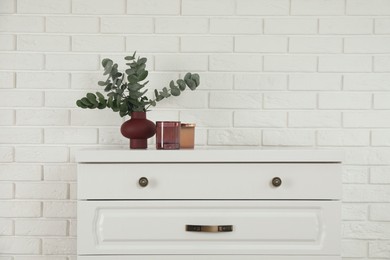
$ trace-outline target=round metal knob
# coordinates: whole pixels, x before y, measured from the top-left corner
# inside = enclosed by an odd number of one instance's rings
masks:
[[[274,177],[272,180],[272,184],[274,187],[278,187],[281,186],[282,182],[281,178],[277,177]]]
[[[139,180],[139,185],[142,187],[146,187],[147,186],[149,182],[147,178],[145,177],[141,177]]]

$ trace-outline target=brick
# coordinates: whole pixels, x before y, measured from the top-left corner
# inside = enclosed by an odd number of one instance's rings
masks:
[[[0,40],[1,44],[0,46],[0,50],[5,51],[15,50],[15,36],[11,35],[0,35]]]
[[[69,74],[64,72],[18,72],[16,75],[16,87],[23,89],[62,89],[69,88],[69,84],[70,78]]]
[[[328,53],[326,54],[333,53],[341,53],[343,48],[343,39],[336,37],[291,37],[289,40],[289,52],[296,53]]]
[[[13,220],[3,218],[5,219],[0,219],[0,235],[2,236],[13,235],[13,231],[14,227]]]
[[[35,14],[33,13],[44,14],[55,14],[70,13],[71,11],[71,0],[36,0],[32,1],[28,0],[18,0],[17,3],[17,9],[18,13]]]
[[[0,89],[5,89],[14,88],[15,86],[15,74],[11,72],[0,72]],[[1,42],[1,38],[0,40]]]
[[[282,35],[289,34],[317,34],[318,23],[317,19],[307,18],[266,18],[264,21],[264,33],[267,34],[284,34]]]
[[[345,7],[344,1],[336,0],[291,0],[291,14],[294,15],[343,15]]]
[[[388,203],[386,204],[374,204],[370,205],[370,220],[377,221],[390,221],[390,204]]]
[[[56,51],[70,51],[70,36],[46,35],[17,35],[17,49],[24,51],[43,51],[47,52]]]
[[[344,112],[343,121],[344,128],[345,127],[362,127],[360,128],[369,127],[369,128],[376,127],[390,127],[390,123],[389,120],[387,120],[390,116],[390,112],[388,111],[383,111],[379,110],[377,111],[358,111]]]
[[[69,151],[67,147],[45,146],[31,146],[27,147],[16,147],[15,156],[15,161],[18,162],[67,162],[69,159]]]
[[[44,57],[42,54],[26,53],[0,53],[0,69],[9,70],[39,70],[43,69],[44,61]],[[1,25],[1,20],[0,23]]]
[[[261,139],[261,131],[257,129],[208,129],[208,145],[237,145],[256,146],[260,145]]]
[[[4,147],[0,147],[0,162],[13,162],[14,158],[14,151],[12,147],[6,147],[2,146]]]
[[[100,128],[99,131],[99,138],[98,143],[100,144],[113,145],[127,145],[129,144],[129,140],[123,136],[122,135],[120,132],[120,128],[119,130],[118,127],[114,128],[108,128],[104,127],[106,128]],[[151,119],[149,118],[148,118],[149,120]]]
[[[7,144],[27,144],[42,143],[43,140],[42,135],[42,129],[38,128],[30,128],[10,127],[4,127],[0,128],[0,143]]]
[[[369,241],[369,255],[370,257],[381,258],[387,259],[390,258],[390,241]]]
[[[289,75],[289,90],[312,90],[314,91],[319,90],[340,90],[342,83],[342,76],[337,74],[330,74],[293,74]]]
[[[96,144],[98,139],[97,128],[77,128],[71,127],[73,128],[46,128],[44,132],[45,143],[52,144]]]
[[[207,70],[208,66],[208,59],[207,55],[157,55],[155,58],[155,69],[159,71],[203,71]]]
[[[289,11],[290,5],[288,0],[238,0],[237,3],[237,14],[242,15],[288,15]]]
[[[0,14],[11,14],[15,12],[16,12],[15,5],[15,0],[2,0],[1,3],[0,10]]]
[[[364,166],[343,166],[343,170],[342,179],[343,183],[350,183],[354,184],[361,183],[368,183],[369,176],[369,172],[368,167]],[[347,131],[355,131],[357,132],[361,130],[344,130]]]
[[[343,201],[350,202],[388,202],[388,198],[390,195],[390,191],[387,185],[375,185],[355,184],[345,184],[343,187]]]
[[[314,127],[318,128],[331,127],[341,127],[341,112],[337,111],[293,111],[289,113],[288,125],[291,127]]]
[[[12,199],[14,196],[14,187],[13,183],[0,183],[0,199]]]
[[[127,14],[131,14],[140,15],[138,14],[153,15],[159,14],[162,15],[171,15],[180,14],[180,0],[145,0],[141,1],[133,0],[127,0]]]
[[[347,240],[343,239],[342,244],[342,256],[345,257],[367,257],[367,252],[368,248],[367,245],[367,241],[355,240]]]
[[[73,16],[63,16],[65,17],[60,16],[56,17],[57,16],[46,16],[46,32],[57,33],[95,33],[99,32],[99,18],[95,17],[87,17],[77,16],[71,15]]]
[[[72,37],[72,51],[93,52],[121,52],[125,51],[125,38],[121,36],[99,36],[101,35],[95,36],[87,35],[77,36],[77,35]]]
[[[340,92],[325,92],[323,93],[319,93],[319,108],[322,109],[367,109],[371,108],[371,104],[372,96],[370,93],[362,93],[356,92],[352,93]]]
[[[287,38],[283,36],[235,36],[235,52],[261,52],[259,53],[286,52],[287,50]]]
[[[313,72],[317,70],[317,57],[313,56],[290,56],[275,55],[271,56],[264,56],[264,71],[277,72],[281,71],[286,72],[290,71],[293,72]]]
[[[67,221],[63,220],[31,220],[22,219],[16,220],[15,227],[15,234],[22,236],[65,236],[67,232]]]
[[[44,176],[44,180],[49,181],[74,181],[77,179],[76,168],[76,164],[51,164],[47,165],[44,165],[43,168]]]
[[[386,0],[347,0],[346,11],[347,15],[389,15],[390,13],[390,2]]]
[[[375,20],[375,28],[374,30],[376,34],[390,34],[390,18],[378,18],[376,19]]]
[[[72,200],[77,200],[77,184],[75,183],[70,183],[69,186],[69,198]]]
[[[319,68],[318,68],[320,72],[370,72],[372,67],[372,58],[369,56],[320,56],[319,59]]]
[[[75,255],[76,253],[77,242],[75,238],[44,238],[43,241],[43,254],[54,255],[65,255],[70,254]]]
[[[0,17],[0,32],[10,32],[14,33],[19,32],[44,32],[44,18],[42,17],[28,16],[19,16],[3,15],[1,16]]]
[[[318,130],[317,135],[317,141],[318,145],[325,146],[369,146],[370,140],[370,133],[366,130],[345,129],[341,130]]]
[[[124,14],[126,11],[126,0],[113,0],[109,1],[101,0],[73,0],[72,3],[72,13],[79,14]]]
[[[214,53],[219,52],[233,52],[233,37],[227,36],[182,36],[181,39],[181,52],[210,52]]]
[[[0,105],[0,107],[41,107],[43,104],[43,92],[37,91],[16,91],[14,90],[10,91],[6,90],[8,91],[0,91],[0,95],[3,97],[3,101]]]
[[[319,18],[319,34],[343,35],[348,34],[346,35],[361,34],[371,34],[373,31],[373,19],[369,18],[359,17],[358,18],[354,17],[334,17],[330,18]]]
[[[14,260],[67,260],[69,259],[65,256],[44,256],[40,255],[34,256],[27,256],[17,255],[19,256],[14,256]],[[72,260],[76,260],[78,259],[74,259]]]
[[[31,165],[27,164],[0,164],[0,180],[5,181],[18,181],[22,180],[26,181],[35,180],[41,180],[41,174],[42,170],[40,165],[32,164]]]
[[[342,233],[342,238],[361,239],[365,240],[370,239],[388,239],[390,238],[390,234],[387,232],[382,232],[385,230],[389,230],[390,228],[390,223],[368,222],[362,222],[358,221],[360,222],[347,222],[343,224]]]
[[[34,238],[12,237],[0,237],[0,252],[2,252],[2,254],[39,254],[40,252],[41,242],[39,238]]]
[[[245,90],[283,90],[287,89],[287,76],[282,74],[236,74],[234,78],[234,89]]]
[[[160,101],[157,106],[160,108],[173,108],[184,109],[189,108],[198,109],[207,108],[208,104],[208,94],[207,92],[197,91],[194,92],[188,89],[187,88],[185,92],[184,92],[179,96],[174,98],[170,98]]]
[[[72,220],[70,221],[69,230],[69,236],[77,236],[77,221]]]
[[[371,137],[373,147],[374,146],[390,146],[390,130],[372,130]]]
[[[232,112],[224,110],[186,110],[184,111],[180,111],[180,121],[187,122],[196,122],[196,127],[227,127],[232,126]]]
[[[199,17],[194,18],[192,17],[160,17],[155,19],[155,33],[163,33],[184,34],[207,33],[209,29],[209,23],[207,18]]]
[[[85,91],[46,91],[45,94],[45,107],[69,108],[75,108],[76,106],[76,100],[80,99],[86,95]]]
[[[345,75],[344,78],[344,89],[347,90],[372,91],[379,91],[384,90],[382,91],[390,90],[390,75],[386,74],[355,74],[351,75]]]
[[[49,70],[77,71],[80,70],[98,70],[100,62],[99,61],[99,56],[94,54],[47,54],[46,57],[46,69]]]
[[[104,110],[83,110],[79,109],[77,110],[72,110],[71,113],[71,125],[74,126],[118,126],[122,124],[123,123],[123,119],[119,117],[119,115],[111,110],[108,109]]]
[[[374,71],[377,72],[390,72],[390,56],[381,56],[383,55],[375,57],[374,58]]]
[[[353,37],[349,38],[345,38],[344,47],[345,54],[346,53],[364,53],[362,54],[369,53],[390,53],[390,37]]]
[[[82,89],[87,90],[85,89],[92,90],[90,89],[97,90],[101,90],[102,87],[98,86],[98,81],[102,80],[105,78],[104,77],[101,72],[97,73],[94,72],[84,73],[75,72],[71,74],[71,84],[70,84],[72,89]]]
[[[36,201],[2,201],[2,203],[0,203],[0,217],[8,218],[17,217],[23,217],[27,218],[29,217],[33,218],[42,216],[41,215],[41,203]]]
[[[235,15],[235,0],[182,0],[182,15]]]
[[[21,109],[16,111],[16,124],[26,126],[48,126],[69,125],[69,111],[60,109]]]
[[[368,212],[368,208],[366,204],[358,203],[342,203],[342,220],[367,220]]]
[[[43,217],[56,218],[75,218],[77,214],[77,206],[76,202],[70,201],[46,201],[48,202],[43,202]]]
[[[263,130],[263,134],[262,141],[263,146],[313,146],[315,143],[315,136],[314,131],[310,130],[302,130],[290,129],[278,130],[272,129],[274,130]]]
[[[101,32],[104,33],[153,33],[154,29],[153,18],[145,17],[126,17],[122,18],[116,17],[101,17]]]
[[[211,54],[210,57],[210,71],[262,71],[262,57],[258,55],[238,54],[240,55],[232,54]]]
[[[176,81],[179,77],[179,73],[171,72],[149,72],[148,76],[149,84],[148,82],[147,87],[151,93],[153,89],[161,89],[164,87],[168,87],[171,80],[172,80]],[[202,88],[203,90],[203,72],[202,75]],[[180,77],[183,78],[185,74],[185,73]]]
[[[373,148],[364,148],[360,147],[358,148],[350,148],[346,149],[345,162],[346,164],[367,165],[385,165],[390,164],[390,149],[386,147],[387,148],[382,148],[377,147]]]
[[[144,52],[164,52],[162,53],[171,52],[179,52],[179,37],[173,36],[149,36],[151,35],[145,36],[138,35],[136,36],[126,36],[126,50],[131,51],[136,50],[141,53]]]
[[[199,88],[203,90],[215,90],[232,89],[233,87],[233,77],[234,76],[229,73],[202,73],[201,77],[201,82]]]
[[[316,107],[316,97],[315,93],[295,92],[274,92],[270,93],[264,93],[264,107],[267,109],[287,109],[285,108],[294,109],[308,109]]]
[[[372,167],[370,171],[370,183],[379,184],[390,184],[390,167],[386,166],[380,166],[376,167]]]
[[[234,126],[237,127],[285,127],[287,120],[287,112],[271,111],[251,111],[247,110],[245,111],[234,111]]]
[[[262,108],[262,94],[255,92],[239,92],[236,91],[232,92],[210,92],[210,108]]]
[[[211,17],[210,20],[210,32],[214,34],[235,34],[233,35],[242,34],[261,34],[263,31],[263,20],[260,18],[235,18],[237,17],[231,18],[215,18]]]

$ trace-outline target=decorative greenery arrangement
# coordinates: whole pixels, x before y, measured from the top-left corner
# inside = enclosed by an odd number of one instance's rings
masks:
[[[173,80],[169,83],[169,88],[165,87],[159,91],[154,89],[154,99],[150,99],[145,95],[148,90],[144,88],[149,81],[142,83],[148,76],[148,71],[145,69],[147,60],[145,57],[141,57],[135,58],[136,52],[131,56],[126,56],[124,59],[131,62],[125,64],[130,67],[123,73],[118,71],[118,64],[114,63],[111,59],[103,59],[102,64],[104,71],[104,75],[108,75],[106,81],[99,81],[97,85],[103,86],[108,98],[99,92],[93,93],[87,93],[85,97],[77,100],[76,105],[84,109],[88,108],[93,109],[97,108],[99,109],[110,108],[115,112],[119,112],[121,117],[128,115],[132,112],[147,111],[150,106],[156,106],[156,103],[171,96],[179,96],[187,87],[193,91],[200,85],[200,78],[198,74],[187,73],[184,78],[176,80],[176,85]]]

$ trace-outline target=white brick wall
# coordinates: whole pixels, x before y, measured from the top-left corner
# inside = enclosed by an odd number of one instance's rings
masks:
[[[377,260],[390,258],[390,0],[109,0],[0,0],[0,136],[0,260],[76,260],[76,167],[73,154],[82,147],[128,147],[128,141],[120,135],[119,127],[123,120],[108,110],[102,111],[80,110],[74,102],[86,92],[101,89],[96,83],[103,78],[99,60],[106,57],[114,58],[123,67],[123,56],[135,50],[148,57],[150,88],[160,88],[168,85],[169,81],[189,71],[201,73],[201,85],[198,91],[162,102],[148,114],[152,120],[179,120],[197,123],[196,145],[296,146],[346,150],[346,159],[343,169],[343,260]]]

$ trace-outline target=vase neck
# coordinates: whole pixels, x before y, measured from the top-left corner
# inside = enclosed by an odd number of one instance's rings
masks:
[[[146,112],[139,111],[141,112],[131,112],[131,118],[136,119],[146,119]]]

